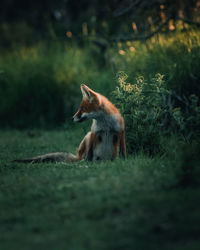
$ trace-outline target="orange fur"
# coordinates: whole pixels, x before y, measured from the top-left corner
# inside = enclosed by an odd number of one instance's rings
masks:
[[[73,117],[74,122],[81,122],[87,119],[93,119],[93,123],[90,132],[88,132],[80,144],[76,155],[69,153],[63,153],[57,152],[25,159],[15,160],[19,162],[24,162],[28,163],[53,161],[54,162],[58,161],[71,162],[79,161],[85,158],[90,161],[98,160],[102,160],[113,159],[119,156],[126,157],[126,148],[124,127],[124,120],[119,111],[107,98],[100,94],[92,90],[85,85],[81,84],[81,89],[83,96],[83,98],[79,108],[75,115]]]
[[[83,94],[83,98],[78,111],[73,117],[74,121],[82,121],[89,118],[96,120],[95,125],[92,126],[91,130],[90,135],[85,137],[81,143],[78,150],[81,160],[84,155],[88,160],[101,159],[107,158],[114,159],[120,155],[124,157],[126,156],[126,149],[124,127],[124,121],[118,109],[107,98],[100,94],[92,90],[85,85],[81,85],[81,90]],[[108,151],[111,152],[109,157],[106,155]],[[98,131],[102,131],[100,135]],[[105,145],[105,150],[103,149]]]

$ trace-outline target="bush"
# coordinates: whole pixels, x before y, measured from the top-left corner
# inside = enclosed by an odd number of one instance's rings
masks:
[[[200,62],[200,30],[191,30],[186,32],[177,31],[176,33],[166,35],[162,34],[155,36],[146,42],[145,43],[137,42],[128,42],[125,44],[118,43],[116,47],[117,52],[123,51],[123,53],[113,53],[113,60],[118,71],[122,70],[128,73],[128,74],[132,82],[137,76],[143,75],[148,82],[153,76],[159,72],[165,76],[166,83],[168,88],[175,91],[180,96],[188,96],[194,93],[200,97],[200,91],[199,87],[200,79],[200,72],[199,68]]]
[[[198,105],[200,74],[199,68],[200,62],[200,32],[196,30],[184,32],[177,32],[172,35],[167,35],[161,34],[143,43],[139,42],[128,42],[123,44],[119,43],[115,46],[108,46],[105,53],[93,44],[88,41],[80,48],[72,39],[68,44],[64,41],[43,41],[39,43],[24,40],[18,43],[17,40],[23,37],[21,32],[18,38],[14,37],[12,45],[8,51],[1,48],[0,63],[0,97],[1,101],[0,112],[1,127],[3,126],[23,128],[32,127],[39,127],[48,128],[59,126],[64,123],[69,121],[71,117],[78,107],[81,99],[81,95],[79,87],[81,83],[87,84],[96,91],[101,93],[109,98],[116,84],[114,77],[118,71],[123,70],[128,73],[131,82],[134,82],[136,78],[141,82],[152,83],[152,79],[158,72],[162,75],[165,75],[163,84],[165,91],[170,90],[170,94],[161,93],[162,97],[156,97],[156,101],[161,102],[164,106],[165,112],[158,113],[162,116],[162,130],[174,129],[172,131],[181,130],[184,137],[189,138],[188,131],[189,129],[193,138],[199,124],[199,119],[193,117],[198,117]],[[4,24],[0,29],[5,33],[6,43],[11,39],[13,30]],[[153,131],[149,134],[150,138],[154,133],[157,121],[149,118],[153,123],[148,129]],[[29,27],[24,26],[23,30],[30,39],[31,35]],[[147,151],[151,150],[151,140],[149,137],[149,148]],[[194,105],[196,105],[196,110],[191,104],[195,98]],[[146,123],[142,118],[142,113],[140,120]],[[192,132],[192,127],[195,127],[194,132]],[[158,111],[160,107],[161,103],[157,107]],[[151,101],[155,102],[152,96]],[[146,83],[145,88],[149,88]],[[195,93],[196,97],[191,97]],[[160,137],[155,134],[155,138]],[[140,78],[141,74],[144,79]],[[4,46],[1,42],[0,46]],[[149,86],[150,90],[153,86]]]
[[[71,48],[68,44],[58,43],[50,44],[42,43],[31,47],[25,48],[21,47],[16,50],[9,52],[4,52],[4,56],[0,56],[0,100],[1,98],[0,114],[1,126],[24,128],[29,127],[38,127],[49,128],[58,126],[71,119],[72,114],[76,111],[81,99],[81,94],[79,86],[82,82],[90,85],[89,86],[98,90],[99,87],[106,95],[112,87],[110,80],[110,72],[98,70],[98,66],[90,55],[90,51],[81,49],[75,46]]]
[[[200,106],[198,106],[198,98],[193,94],[187,101],[187,108],[184,112],[179,108],[174,108],[175,98],[182,99],[171,91],[167,89],[167,85],[162,74],[157,74],[150,82],[146,82],[143,77],[138,77],[135,83],[133,84],[127,82],[127,75],[123,72],[119,72],[118,79],[119,85],[114,92],[114,96],[116,100],[117,105],[120,109],[125,119],[128,151],[131,153],[141,151],[141,150],[149,154],[154,154],[159,152],[163,149],[161,139],[162,136],[169,136],[174,133],[184,137],[184,139],[190,140],[195,138],[199,134],[200,128]]]

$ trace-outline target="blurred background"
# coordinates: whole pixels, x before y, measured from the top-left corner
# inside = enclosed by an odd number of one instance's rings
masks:
[[[107,96],[117,103],[122,110],[122,94],[115,91],[124,78],[118,74],[128,75],[128,82],[136,86],[139,78],[151,83],[157,73],[161,74],[166,90],[170,91],[170,97],[165,98],[165,104],[168,108],[168,113],[175,109],[175,113],[177,121],[188,119],[188,115],[184,116],[185,112],[195,112],[188,108],[192,102],[190,96],[194,97],[196,110],[198,109],[200,89],[200,0],[194,0],[81,0],[77,1],[69,0],[37,0],[33,1],[27,0],[1,0],[0,13],[0,126],[5,128],[56,128],[70,123],[70,118],[79,106],[81,95],[79,86],[82,82],[95,90]],[[170,118],[164,124],[165,128],[173,128]],[[124,114],[130,112],[125,106]],[[196,112],[191,119],[197,116]],[[159,102],[158,106],[162,106]]]
[[[200,249],[199,235],[200,215],[200,187],[200,57],[200,0],[35,0],[0,0],[0,185],[1,189],[0,196],[0,235],[1,249],[59,249],[87,249],[168,249],[185,250]],[[125,129],[128,159],[93,163],[83,162],[71,164],[18,164],[11,161],[51,152],[64,151],[73,152],[90,127],[91,121],[87,121],[81,124],[71,124],[71,117],[76,112],[82,98],[80,83],[85,83],[94,90],[108,97],[120,110],[125,120]]]

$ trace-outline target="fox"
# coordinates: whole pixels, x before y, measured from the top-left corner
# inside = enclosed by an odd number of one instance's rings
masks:
[[[85,160],[91,161],[108,160],[112,160],[118,157],[126,157],[125,127],[124,120],[118,108],[104,96],[94,91],[84,84],[81,84],[80,87],[82,94],[82,100],[80,106],[78,110],[74,115],[72,119],[74,123],[80,123],[88,119],[92,119],[92,125],[90,130],[81,141],[76,154],[60,152],[52,153],[47,154],[25,159],[19,159],[14,161],[17,162],[31,163],[42,162],[75,162]]]

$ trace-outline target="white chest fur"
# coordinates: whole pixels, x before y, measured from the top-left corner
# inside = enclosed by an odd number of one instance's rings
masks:
[[[93,155],[93,160],[103,160],[112,159],[113,151],[114,150],[113,145],[113,135],[110,131],[108,132],[101,132],[99,136],[101,136],[101,143],[100,143],[94,148]]]
[[[97,135],[101,136],[101,143],[100,143],[94,148],[93,155],[93,160],[96,160],[100,159],[102,160],[111,159],[113,154],[114,149],[113,142],[113,135],[120,132],[121,131],[121,127],[118,121],[117,116],[118,115],[108,115],[100,111],[93,121],[91,131]]]
[[[99,111],[97,115],[93,121],[91,130],[95,133],[102,131],[101,132],[105,131],[106,132],[112,131],[119,132],[121,131],[121,127],[117,119],[117,115],[110,115],[106,114],[101,111]]]

